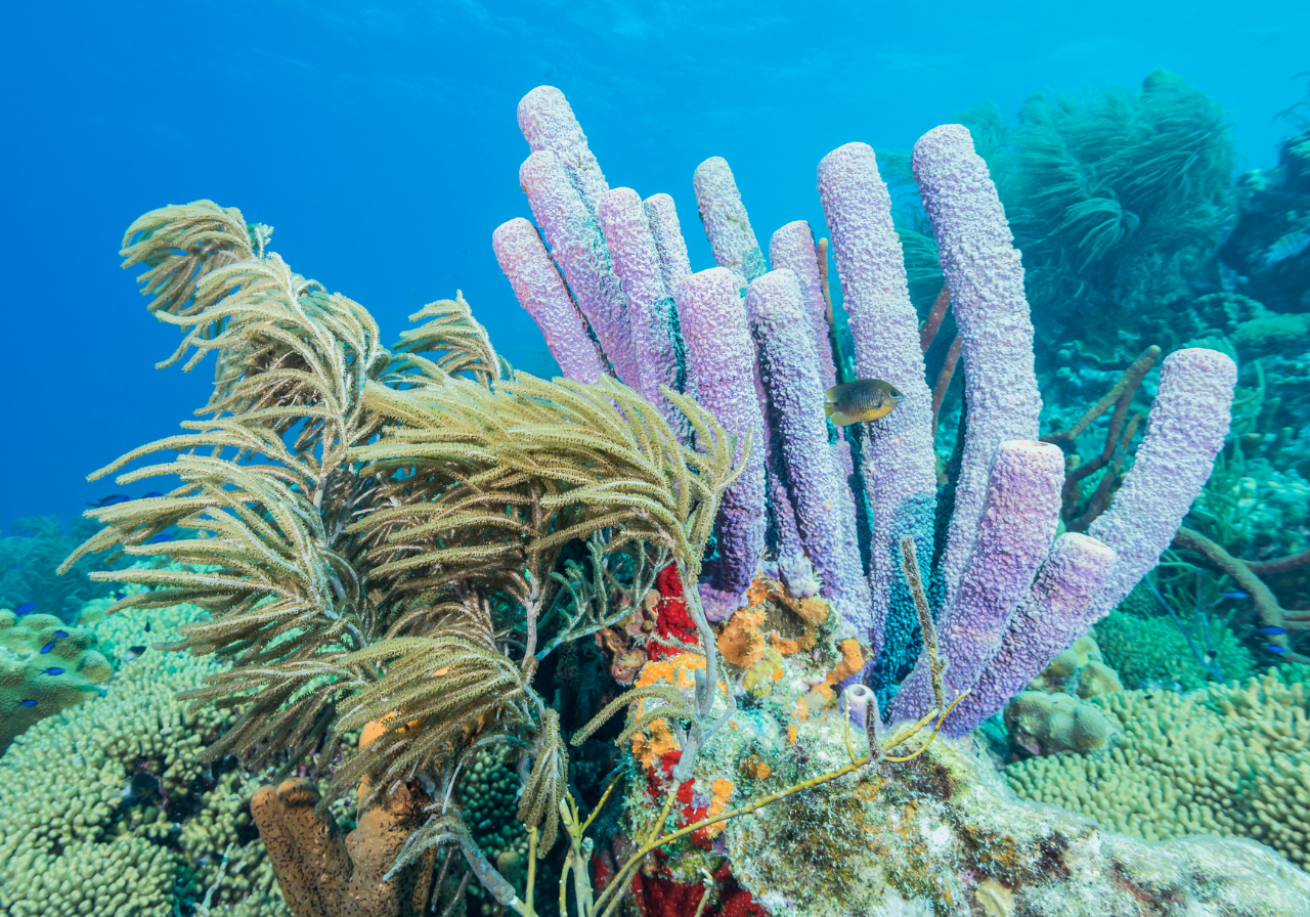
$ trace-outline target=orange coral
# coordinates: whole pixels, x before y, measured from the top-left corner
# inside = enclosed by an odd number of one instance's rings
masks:
[[[849,638],[842,640],[838,643],[838,648],[842,654],[842,659],[826,676],[824,682],[814,688],[827,700],[832,700],[833,694],[832,687],[845,679],[862,671],[864,664],[863,654],[857,641]]]
[[[741,609],[734,613],[718,636],[717,643],[720,654],[729,663],[744,668],[748,668],[759,662],[763,657],[766,647],[764,636],[761,630],[765,619],[765,611],[763,607],[754,605],[745,609]]]
[[[755,578],[746,593],[747,607],[736,611],[721,630],[718,639],[719,651],[730,664],[748,668],[761,660],[767,643],[784,656],[813,648],[817,640],[817,629],[830,615],[828,604],[818,597],[793,598],[780,583],[762,575]]]
[[[726,811],[735,787],[731,781],[724,779],[715,779],[711,786],[712,794],[706,817],[714,817]],[[720,822],[703,829],[705,836],[711,839],[718,836],[726,826],[727,822]]]
[[[695,687],[694,671],[705,668],[705,659],[701,656],[689,653],[682,653],[660,660],[653,660],[646,663],[637,678],[636,685],[641,687],[663,682],[673,685],[682,690],[691,690]],[[664,720],[655,720],[632,737],[633,754],[647,770],[653,769],[659,760],[681,750]],[[640,717],[645,699],[636,704],[635,714]]]

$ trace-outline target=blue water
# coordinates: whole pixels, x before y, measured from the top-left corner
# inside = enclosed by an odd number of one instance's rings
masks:
[[[516,173],[527,152],[514,120],[519,97],[544,82],[567,94],[612,185],[673,193],[680,205],[696,268],[712,264],[694,217],[690,172],[711,154],[728,158],[761,237],[792,218],[822,223],[814,186],[817,161],[837,145],[858,138],[881,148],[908,148],[922,132],[989,98],[1011,115],[1031,92],[1077,91],[1104,84],[1135,86],[1155,67],[1175,70],[1230,110],[1242,169],[1273,163],[1276,143],[1291,128],[1273,117],[1305,95],[1294,74],[1309,68],[1310,4],[1297,3],[911,4],[734,2],[728,3],[436,2],[423,3],[8,3],[0,30],[0,96],[5,130],[0,145],[0,256],[5,280],[0,525],[37,512],[68,516],[117,487],[84,482],[84,474],[143,441],[170,434],[205,399],[210,365],[187,376],[151,367],[173,350],[177,332],[152,320],[115,255],[123,230],[140,212],[206,197],[277,228],[273,246],[297,270],[366,304],[391,340],[418,306],[462,289],[508,359],[538,373],[551,366],[535,327],[519,308],[491,253],[490,234],[501,221],[529,213]]]

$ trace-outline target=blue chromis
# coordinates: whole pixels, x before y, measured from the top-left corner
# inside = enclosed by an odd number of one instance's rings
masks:
[[[15,611],[16,615],[23,615],[28,614],[34,611],[36,607],[35,602],[28,602],[18,607]]]
[[[51,667],[42,671],[41,674],[49,676],[56,676],[64,674],[66,670],[62,668],[55,667]]]
[[[825,394],[825,416],[838,426],[874,421],[887,415],[895,408],[902,394],[890,384],[881,380],[863,379],[830,388]]]
[[[1282,635],[1287,633],[1286,629],[1281,627],[1271,626],[1269,627],[1264,627],[1259,629],[1259,633],[1270,635]]]
[[[37,701],[33,699],[24,699],[19,702],[21,706],[28,707],[33,707],[37,706]]]

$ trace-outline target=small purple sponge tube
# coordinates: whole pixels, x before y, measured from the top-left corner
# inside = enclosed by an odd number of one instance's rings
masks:
[[[572,184],[554,153],[543,150],[532,154],[520,167],[520,182],[526,191],[533,214],[576,301],[598,339],[604,354],[613,365],[619,380],[640,390],[640,372],[629,331],[626,303],[619,280],[611,265],[599,224]]]
[[[695,171],[693,182],[701,218],[711,245],[716,264],[732,271],[739,276],[739,286],[743,287],[767,270],[762,251],[753,231],[733,175],[726,161],[721,157],[711,157],[700,164]]]
[[[935,234],[942,266],[961,340],[964,365],[967,431],[955,493],[955,506],[940,567],[945,593],[945,607],[950,608],[970,560],[984,502],[990,468],[998,446],[1004,441],[1037,439],[1041,404],[1033,367],[1033,329],[1024,292],[1022,266],[1001,205],[984,161],[975,154],[969,132],[960,125],[945,125],[929,131],[915,145],[912,160],[916,180]]]
[[[673,291],[679,282],[691,274],[691,268],[685,240],[682,234],[674,200],[667,193],[658,193],[646,199],[644,205],[649,225],[659,253],[662,279],[667,290]]]
[[[828,444],[823,408],[823,391],[812,343],[807,332],[804,297],[795,275],[786,269],[768,272],[750,284],[745,302],[759,350],[762,371],[784,463],[786,485],[793,505],[802,547],[822,579],[824,596],[832,602],[846,625],[859,635],[868,632],[871,600],[853,531],[842,523],[850,499],[844,499],[845,483]]]
[[[608,367],[589,331],[586,322],[570,296],[555,265],[551,260],[534,226],[527,219],[515,218],[499,226],[493,234],[493,246],[500,266],[509,279],[518,301],[536,322],[565,377],[582,383],[595,383],[608,374]]]
[[[706,614],[718,618],[734,611],[759,568],[765,541],[765,451],[762,434],[763,421],[755,388],[755,352],[740,295],[737,275],[725,268],[714,268],[690,275],[677,285],[675,292],[689,375],[695,383],[697,402],[713,414],[729,435],[738,438],[736,457],[739,461],[748,433],[752,441],[751,453],[746,470],[723,496],[717,529],[720,557],[707,595]]]
[[[949,736],[961,736],[998,711],[1014,696],[1023,690],[1050,661],[1070,646],[1086,629],[1083,623],[1089,605],[1102,589],[1115,563],[1115,552],[1101,541],[1083,534],[1067,533],[1059,537],[1038,573],[1031,590],[1014,613],[997,654],[986,667],[968,695],[952,712],[943,729]]]
[[[850,320],[859,377],[887,381],[902,393],[899,404],[888,416],[863,425],[867,436],[862,469],[871,506],[871,572],[873,647],[882,649],[885,623],[894,606],[897,610],[897,633],[908,637],[917,618],[900,571],[897,545],[902,535],[914,536],[919,557],[931,558],[936,483],[931,421],[931,393],[926,384],[916,313],[909,297],[901,248],[892,224],[890,195],[878,172],[873,149],[863,143],[850,143],[828,154],[818,166],[819,189],[840,276],[844,307]]]
[[[817,352],[821,380],[826,390],[838,384],[829,335],[829,328],[826,316],[827,307],[823,294],[815,243],[812,231],[807,221],[799,220],[787,224],[775,231],[770,240],[769,259],[774,269],[789,269],[795,274],[804,295],[805,314],[811,328],[811,336]]]
[[[601,198],[609,188],[597,160],[590,150],[584,133],[563,93],[555,87],[539,86],[523,97],[518,106],[518,120],[520,129],[532,152],[547,151],[554,153],[576,187],[580,189],[588,210],[594,214]]]
[[[678,354],[676,305],[663,280],[659,255],[639,194],[630,188],[616,188],[602,196],[598,209],[598,216],[608,250],[626,297],[630,336],[639,366],[641,395],[656,406],[677,431],[685,435],[685,417],[659,392],[662,385],[678,390],[682,370]]]
[[[1064,480],[1064,457],[1058,446],[1032,441],[1011,441],[1001,444],[991,469],[973,553],[959,588],[956,603],[945,610],[937,627],[939,649],[948,661],[944,679],[947,701],[973,686],[998,651],[1017,606],[1029,591],[1039,566],[1047,556],[1060,520],[1061,491]],[[930,664],[924,651],[891,705],[893,720],[919,719],[933,706]]]
[[[1123,485],[1117,490],[1109,509],[1092,523],[1087,533],[1107,543],[1117,554],[1116,564],[1103,591],[1094,600],[1083,623],[1083,631],[1112,610],[1157,563],[1210,474],[1229,427],[1237,367],[1227,355],[1209,349],[1192,348],[1175,351],[1163,363],[1158,391],[1148,416],[1148,430]]]

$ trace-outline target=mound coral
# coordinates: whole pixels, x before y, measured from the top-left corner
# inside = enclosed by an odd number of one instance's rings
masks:
[[[34,614],[20,618],[7,609],[0,609],[0,713],[0,755],[14,739],[35,722],[80,703],[97,692],[97,687],[108,679],[112,672],[109,662],[97,649],[94,635],[86,629],[67,625],[54,615]]]

